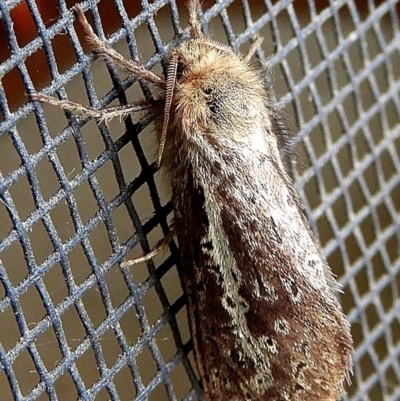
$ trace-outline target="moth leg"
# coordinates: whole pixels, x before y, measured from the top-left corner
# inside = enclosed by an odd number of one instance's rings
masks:
[[[82,26],[86,35],[86,39],[93,49],[93,51],[103,56],[106,60],[111,62],[116,66],[124,70],[138,78],[142,79],[159,87],[165,88],[165,80],[145,68],[142,64],[130,59],[126,59],[109,45],[101,41],[95,34],[91,26],[87,20],[81,7],[78,5],[74,7],[78,17],[78,19]]]
[[[252,43],[248,52],[245,56],[244,59],[246,61],[250,61],[250,60],[254,55],[257,50],[261,45],[264,39],[265,38],[260,37],[256,37],[258,38]]]
[[[61,100],[41,94],[32,94],[30,99],[50,104],[71,112],[76,115],[98,119],[106,122],[113,118],[118,117],[122,118],[126,117],[130,113],[145,110],[149,107],[148,102],[144,101],[130,104],[113,107],[110,107],[102,109],[96,109],[77,103],[66,100]]]
[[[143,262],[150,260],[152,258],[160,252],[164,250],[169,244],[173,239],[175,235],[175,231],[173,228],[163,239],[159,241],[155,247],[148,253],[140,257],[122,262],[120,266],[124,268]]]

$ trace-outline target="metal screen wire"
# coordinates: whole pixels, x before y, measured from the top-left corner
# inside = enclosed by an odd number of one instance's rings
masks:
[[[162,172],[155,169],[157,147],[151,125],[142,126],[137,115],[106,125],[83,119],[51,106],[29,102],[28,95],[36,91],[100,108],[150,96],[150,90],[91,54],[80,27],[71,11],[74,1],[0,1],[0,35],[5,47],[0,52],[0,394],[1,400],[192,400],[201,398],[186,315],[185,302],[176,268],[177,254],[176,244],[149,263],[121,269],[118,263],[149,251],[167,232],[173,215],[169,189]],[[299,133],[298,150],[292,164],[296,188],[305,202],[307,216],[328,261],[344,288],[338,296],[351,323],[355,345],[354,375],[344,400],[400,400],[400,172],[400,55],[399,0],[272,1],[228,0],[203,3],[199,21],[212,37],[244,53],[257,34],[265,38],[256,58],[266,66],[277,98]],[[97,34],[125,56],[139,59],[159,74],[163,74],[162,54],[188,37],[186,8],[172,0],[108,0],[81,3]],[[53,6],[55,12],[50,19],[47,14]],[[36,28],[28,35],[29,23]],[[107,22],[114,18],[114,27]]]

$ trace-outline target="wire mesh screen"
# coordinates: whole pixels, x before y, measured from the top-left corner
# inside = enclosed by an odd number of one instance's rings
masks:
[[[148,263],[121,269],[118,262],[148,252],[169,230],[172,214],[168,184],[155,166],[157,148],[151,125],[142,124],[134,114],[124,121],[97,124],[51,106],[29,103],[28,95],[37,92],[85,103],[97,108],[136,100],[150,95],[149,89],[90,54],[80,27],[71,11],[74,1],[0,1],[0,353],[0,387],[2,400],[184,400],[201,399],[186,317],[185,302],[176,268],[177,252],[175,244]],[[346,400],[400,400],[400,160],[400,47],[399,0],[316,1],[223,0],[203,3],[199,20],[212,37],[244,53],[257,34],[265,38],[256,58],[273,70],[269,78],[278,100],[299,130],[299,150],[293,164],[294,183],[305,203],[310,224],[321,243],[325,257],[344,288],[339,298],[351,323],[355,345],[353,381],[347,389]],[[104,0],[81,3],[97,34],[126,56],[142,61],[156,72],[163,73],[162,55],[188,37],[185,5],[171,0]]]

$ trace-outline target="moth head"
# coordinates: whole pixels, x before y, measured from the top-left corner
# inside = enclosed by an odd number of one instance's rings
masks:
[[[176,80],[172,107],[175,118],[175,125],[179,124],[187,135],[195,135],[203,132],[214,137],[220,135],[241,141],[251,134],[251,128],[258,124],[265,126],[265,90],[258,72],[228,48],[205,38],[191,40],[176,50],[177,63]]]

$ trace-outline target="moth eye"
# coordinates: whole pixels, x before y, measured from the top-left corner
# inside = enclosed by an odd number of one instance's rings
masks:
[[[202,88],[203,93],[206,95],[206,103],[208,108],[212,114],[217,114],[220,108],[221,104],[220,94],[219,93],[215,91],[215,88],[208,86]]]
[[[207,105],[209,109],[212,112],[210,113],[216,114],[217,112],[217,102],[215,100],[211,100],[213,101],[207,102]]]
[[[183,72],[184,68],[182,63],[178,63],[177,68],[176,76],[178,80],[182,77]]]

